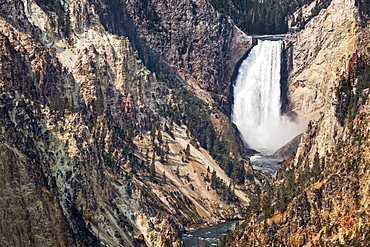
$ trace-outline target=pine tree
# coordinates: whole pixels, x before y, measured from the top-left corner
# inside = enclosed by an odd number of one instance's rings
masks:
[[[158,141],[161,145],[163,142],[161,131],[158,131],[157,138]]]
[[[149,171],[150,175],[150,180],[153,182],[155,182],[155,173],[156,175],[155,166],[155,154],[153,151],[153,156]]]
[[[190,146],[188,143],[187,146],[185,150],[184,151],[186,158],[189,158],[190,154]]]
[[[163,144],[163,148],[162,153],[161,162],[166,162],[168,161],[168,157],[170,149],[168,143],[168,141],[165,141],[167,142]]]
[[[214,171],[212,172],[211,181],[211,186],[214,190],[217,186],[217,178],[216,171]]]
[[[207,173],[205,177],[205,181],[208,182],[210,181],[208,173]]]
[[[155,124],[152,124],[151,133],[151,138],[152,144],[154,144],[156,136],[156,131]]]
[[[318,152],[316,152],[314,158],[314,160],[311,174],[316,178],[321,174],[321,167],[320,160]]]

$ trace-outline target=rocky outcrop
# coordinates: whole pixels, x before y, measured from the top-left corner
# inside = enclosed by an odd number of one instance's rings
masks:
[[[165,82],[171,88],[185,84],[188,89],[192,91],[209,105],[213,105],[212,110],[219,119],[214,119],[214,125],[220,135],[225,136],[233,153],[246,155],[246,151],[237,131],[229,119],[231,114],[232,94],[231,90],[233,75],[239,62],[252,47],[254,42],[252,38],[247,36],[236,27],[230,19],[216,12],[207,0],[181,0],[169,3],[162,1],[138,1],[134,0],[118,2],[90,0],[97,6],[97,11],[102,23],[109,32],[128,37],[134,47],[138,52],[139,57],[148,69],[156,74],[159,79]],[[219,125],[220,120],[225,124]]]
[[[170,4],[160,0],[143,2],[134,0],[128,0],[121,3],[127,10],[114,16],[114,3],[106,3],[106,8],[113,13],[111,18],[101,11],[100,15],[105,26],[114,33],[127,36],[131,40],[135,40],[134,45],[138,50],[143,61],[152,71],[160,73],[167,66],[175,68],[175,73],[201,98],[210,103],[216,103],[226,114],[230,116],[230,106],[228,100],[230,92],[232,75],[237,63],[252,46],[252,38],[247,36],[234,25],[231,20],[214,11],[211,5],[206,0],[180,0],[174,1]],[[118,26],[123,25],[128,32]]]
[[[311,121],[301,139],[296,156],[284,162],[284,169],[280,170],[271,183],[262,185],[261,199],[252,209],[251,215],[224,240],[224,246],[368,246],[370,240],[368,232],[369,226],[367,207],[369,199],[368,186],[368,129],[369,101],[367,92],[369,87],[367,80],[364,86],[359,86],[360,78],[368,74],[365,70],[369,62],[361,63],[356,51],[366,57],[364,51],[368,49],[368,28],[360,18],[358,5],[353,1],[342,0],[333,2],[327,9],[322,11],[307,24],[305,30],[291,36],[286,40],[286,46],[291,56],[290,92],[291,108],[301,115],[317,119]],[[347,96],[343,91],[343,82],[350,81],[349,91],[363,99],[361,103],[355,99],[344,121],[338,121],[343,99],[338,99],[338,95]]]
[[[313,147],[313,150],[318,150],[320,157],[328,151],[330,152],[335,148],[337,140],[340,139],[341,128],[338,123],[335,116],[335,105],[337,102],[336,92],[341,76],[347,74],[348,64],[348,59],[352,54],[356,52],[356,47],[360,47],[359,42],[359,25],[358,10],[353,1],[333,1],[327,9],[323,9],[320,14],[312,19],[301,32],[287,36],[285,43],[288,55],[289,80],[289,87],[288,96],[290,104],[288,108],[299,116],[307,119],[314,120],[320,119],[318,128],[325,130],[322,135],[318,136],[313,140],[312,135],[304,135],[299,149],[297,157],[305,152],[304,149],[306,142],[315,142],[317,146]],[[313,159],[314,151],[311,156]]]
[[[289,82],[290,86],[289,95],[291,110],[308,119],[318,118],[325,110],[328,105],[335,103],[335,97],[334,92],[341,75],[346,71],[347,67],[348,56],[355,52],[358,40],[358,24],[357,9],[353,1],[333,1],[331,5],[327,9],[323,9],[320,14],[312,19],[301,32],[287,36],[285,42],[285,46],[290,57],[288,66],[290,70]]]
[[[368,246],[370,242],[369,230],[370,224],[368,213],[369,200],[368,185],[369,174],[368,169],[369,139],[368,134],[369,122],[369,107],[368,100],[355,119],[352,131],[346,129],[344,133],[352,132],[337,147],[335,151],[327,154],[321,158],[316,157],[311,161],[303,161],[295,169],[292,161],[291,166],[277,176],[273,186],[274,194],[270,203],[276,205],[274,213],[267,217],[262,214],[258,217],[252,216],[235,229],[225,242],[224,246],[334,246],[342,245],[349,246]],[[282,203],[291,197],[289,204],[281,210]],[[230,239],[238,239],[230,244]],[[316,134],[320,135],[321,130]]]
[[[283,160],[286,160],[292,157],[296,154],[298,147],[301,142],[301,140],[302,134],[300,134],[294,138],[288,143],[282,147],[277,150],[273,155],[272,153],[272,157],[275,158]]]
[[[77,246],[77,242],[81,243],[75,236],[59,203],[58,194],[54,187],[51,187],[41,167],[35,165],[41,157],[28,157],[3,140],[0,146],[1,172],[1,184],[0,215],[2,218],[0,229],[2,238],[0,242],[2,246],[21,246],[26,244],[28,246]],[[28,144],[27,151],[32,152],[32,141],[13,129],[13,135],[16,135],[18,140]],[[1,102],[9,107],[15,103],[8,99],[3,98]],[[89,238],[88,234],[82,234],[80,238]],[[2,123],[6,122],[6,116],[2,115]],[[36,119],[30,119],[31,122]],[[30,124],[26,124],[30,127]]]
[[[96,14],[105,6],[102,2],[84,1],[71,1],[15,0],[1,2],[0,19],[0,167],[1,171],[0,194],[0,214],[4,220],[0,223],[0,246],[7,246],[182,246],[181,234],[184,230],[240,216],[249,200],[206,150],[199,145],[199,140],[190,133],[184,112],[189,103],[186,98],[180,98],[179,93],[191,95],[185,87],[180,90],[163,77],[174,75],[163,71],[157,75],[146,68],[147,61],[139,59],[142,51],[135,50],[129,38],[107,31],[108,27],[101,24],[105,16]],[[211,111],[206,104],[193,96],[204,119],[224,124],[226,120],[219,117],[217,111]],[[225,48],[235,35],[231,34],[217,41]],[[242,173],[250,167],[248,161],[238,158]],[[217,176],[219,187],[212,186],[210,179],[212,171]],[[128,13],[133,10],[124,5],[121,10]],[[200,54],[208,49],[202,47],[195,51]],[[215,132],[211,123],[206,130]],[[207,139],[208,144],[220,137],[213,135],[214,140]],[[208,69],[214,70],[215,60]],[[229,200],[223,199],[227,191]],[[210,14],[203,8],[203,15]],[[225,26],[232,24],[225,19]],[[133,30],[124,28],[125,33]]]

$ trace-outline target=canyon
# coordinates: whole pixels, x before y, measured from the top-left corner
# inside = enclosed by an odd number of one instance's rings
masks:
[[[221,242],[221,246],[367,246],[370,241],[368,170],[369,159],[369,61],[367,56],[370,40],[368,1],[334,0],[315,14],[308,15],[316,7],[305,5],[290,17],[294,19],[303,11],[306,19],[294,33],[287,34],[282,43],[287,91],[284,109],[287,116],[310,120],[303,134],[294,139],[289,150],[276,154],[285,159],[276,175],[272,176],[253,170],[248,157],[257,151],[246,149],[236,126],[231,122],[233,91],[237,70],[257,41],[240,30],[229,16],[219,13],[207,0],[112,0],[50,0],[0,0],[0,218],[0,246],[184,246],[182,234],[193,229],[235,219],[243,219]]]
[[[258,202],[251,206],[249,216],[234,229],[223,241],[222,246],[367,246],[369,242],[368,199],[368,146],[368,81],[368,18],[366,1],[335,0],[331,2],[327,9],[321,10],[319,14],[311,19],[300,32],[290,34],[284,39],[288,69],[288,92],[289,104],[287,108],[293,115],[304,116],[311,119],[301,138],[296,154],[282,163],[283,167],[271,181],[265,181],[261,188],[262,193],[258,197]]]
[[[224,113],[228,111],[227,96],[234,66],[252,45],[252,38],[246,36],[227,19],[208,7],[203,7],[204,2],[179,1],[195,16],[182,16],[181,12],[170,9],[163,13],[161,25],[169,31],[157,36],[141,26],[134,6],[142,2],[66,1],[1,1],[0,18],[1,50],[0,76],[1,100],[1,149],[1,204],[0,246],[183,246],[181,235],[184,231],[230,219],[240,218],[249,200],[243,191],[247,172],[254,173],[244,154],[245,150],[235,128]],[[176,27],[169,28],[167,18],[179,18]],[[196,32],[186,33],[177,29],[190,30],[191,26],[203,27]],[[203,136],[196,129],[195,123],[205,125]],[[114,4],[118,4],[125,16],[116,15]],[[198,115],[186,115],[187,109],[196,109]],[[172,36],[161,50],[159,44],[168,38],[163,35]],[[255,180],[249,179],[248,186],[253,186]],[[185,36],[190,40],[182,46]],[[241,181],[234,183],[236,174]],[[221,165],[229,167],[226,173]],[[145,6],[155,9],[161,6]],[[180,16],[168,16],[169,12]],[[165,5],[164,9],[176,5]]]

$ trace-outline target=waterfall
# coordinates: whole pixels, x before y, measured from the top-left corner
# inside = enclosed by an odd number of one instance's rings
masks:
[[[281,95],[280,78],[282,45],[282,41],[258,40],[258,44],[251,50],[248,56],[241,64],[234,88],[234,102],[232,112],[232,120],[237,126],[241,133],[244,140],[248,147],[252,148],[265,153],[270,154],[287,143],[297,135],[303,131],[304,124],[292,121],[289,117],[281,113]]]

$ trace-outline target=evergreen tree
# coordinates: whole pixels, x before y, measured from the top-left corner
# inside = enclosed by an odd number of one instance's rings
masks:
[[[184,151],[186,158],[189,158],[190,154],[190,146],[191,145],[187,144],[186,149]]]
[[[156,137],[156,129],[155,124],[152,124],[151,133],[151,138],[152,144],[154,144]]]
[[[212,172],[211,181],[211,188],[215,189],[217,186],[217,178],[216,171],[214,171]]]
[[[238,27],[248,34],[271,34],[288,33],[288,16],[290,15],[300,7],[306,4],[311,4],[311,0],[294,1],[282,0],[271,0],[267,1],[253,0],[245,0],[241,1],[237,0],[209,0],[209,1],[217,11],[226,16],[230,16],[234,21]],[[329,6],[331,0],[323,0],[321,1],[316,1],[316,5],[313,10],[312,15],[307,19],[309,19],[318,14],[320,10]],[[307,21],[302,25],[299,26],[303,26]]]
[[[157,138],[158,143],[162,144],[163,143],[161,131],[158,131]]]
[[[155,176],[156,172],[155,167],[155,152],[153,152],[153,156],[151,164],[149,170],[150,180],[153,182],[155,182]]]
[[[207,182],[209,182],[210,181],[208,173],[207,173],[204,180]]]
[[[317,178],[321,173],[321,167],[320,160],[318,152],[316,152],[314,158],[314,160],[312,168],[312,172],[311,172],[313,177]]]

